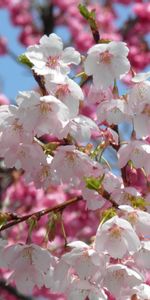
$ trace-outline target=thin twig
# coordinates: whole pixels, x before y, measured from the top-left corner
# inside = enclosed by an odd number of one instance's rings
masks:
[[[0,231],[2,231],[11,227],[27,220],[33,216],[34,216],[38,219],[39,219],[43,216],[53,211],[54,212],[63,211],[64,208],[79,201],[83,199],[81,196],[77,196],[79,197],[75,197],[63,203],[62,203],[50,208],[44,209],[40,211],[30,214],[24,216],[18,217],[18,219],[6,224],[1,227]]]
[[[0,292],[1,290],[1,289],[6,291],[10,294],[16,297],[17,299],[22,300],[33,300],[33,298],[28,296],[26,296],[18,292],[16,288],[10,285],[6,285],[8,284],[5,282],[6,281],[1,279],[0,282]]]

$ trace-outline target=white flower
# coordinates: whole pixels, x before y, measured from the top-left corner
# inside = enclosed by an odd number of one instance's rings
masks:
[[[123,212],[123,216],[131,223],[134,229],[138,235],[138,236],[147,237],[149,238],[150,236],[150,214],[147,212],[137,209],[132,208],[131,206],[125,205],[120,205],[119,208]]]
[[[107,100],[100,103],[97,108],[97,117],[99,122],[107,121],[109,125],[115,124],[117,125],[122,122],[130,120],[128,114],[126,101],[122,99],[113,99],[111,100]]]
[[[99,176],[102,172],[102,168],[101,168],[100,164],[92,160],[87,154],[82,152],[78,150],[76,150],[75,146],[71,145],[67,145],[69,146],[61,146],[57,148],[57,151],[52,161],[51,166],[52,170],[54,170],[57,177],[58,183],[65,183],[79,185],[84,176],[91,176],[94,174],[95,177]]]
[[[125,145],[121,146],[117,154],[120,168],[124,167],[127,163],[130,159],[131,160],[136,168],[144,168],[146,173],[149,175],[150,173],[150,163],[149,159],[150,151],[150,146],[148,143],[141,141],[136,140],[134,141],[130,141]]]
[[[143,279],[142,275],[131,269],[123,265],[119,264],[114,264],[116,265],[111,265],[106,268],[106,272],[103,284],[104,284],[113,295],[114,296],[118,299],[122,299],[119,297],[122,292],[128,288],[131,288],[138,284],[142,283]],[[117,250],[117,246],[116,244],[116,248]]]
[[[144,81],[150,78],[150,70],[149,72],[141,73],[136,74],[132,79],[132,81],[136,83]]]
[[[80,53],[76,51],[73,47],[68,47],[63,50],[63,45],[62,41],[60,37],[53,33],[48,36],[44,35],[40,40],[40,45],[37,45],[28,47],[27,51],[25,54],[26,56],[34,66],[33,65],[33,69],[37,74],[41,75],[45,75],[48,74],[55,75],[58,73],[64,74],[64,75],[70,72],[70,68],[69,66],[70,64],[74,64],[78,65],[80,62]]]
[[[93,248],[89,246],[85,243],[79,241],[75,241],[73,242],[68,244],[68,246],[74,248],[68,253],[65,254],[60,258],[70,266],[68,267],[72,267],[81,280],[87,280],[91,279],[91,280],[96,277],[100,278],[104,273],[106,265],[106,261],[107,259],[103,254],[101,255],[96,252]],[[96,275],[98,272],[97,277]]]
[[[93,79],[94,85],[98,88],[106,89],[107,88],[114,83],[114,80],[120,78],[120,75],[124,75],[128,72],[130,68],[130,64],[127,58],[127,57],[129,50],[124,42],[111,42],[107,44],[98,44],[91,47],[88,51],[88,55],[86,59],[84,64],[85,66],[85,71],[87,75],[93,75]]]
[[[134,299],[141,300],[150,300],[150,286],[146,284],[140,284],[140,285],[133,288],[132,291],[132,296],[133,294],[136,298]],[[131,299],[130,297],[129,300]]]
[[[63,129],[70,117],[69,111],[67,106],[54,96],[50,95],[40,97],[40,94],[33,91],[27,92],[20,92],[17,98],[17,104],[19,105],[20,117],[24,127],[27,131],[32,132],[39,137],[45,134],[53,134],[57,137],[59,135],[61,130]]]
[[[0,239],[0,267],[6,267],[6,264],[3,258],[4,253],[5,249],[5,248],[7,245],[7,241],[2,239],[1,237]]]
[[[63,137],[63,136],[67,136],[68,132],[77,142],[78,143],[87,143],[91,137],[93,132],[99,132],[99,128],[98,127],[94,121],[87,117],[82,115],[78,115],[78,116],[70,120],[66,126],[65,127],[60,136]]]
[[[17,288],[21,293],[30,294],[35,285],[40,288],[45,285],[47,280],[46,276],[49,274],[51,267],[55,265],[55,258],[50,254],[48,250],[42,248],[35,244],[25,245],[17,244],[7,247],[4,252],[3,258],[8,268],[13,271],[9,278],[8,277],[8,282],[13,279],[15,280]]]
[[[82,195],[84,200],[86,200],[86,205],[87,209],[92,210],[96,210],[103,207],[106,202],[106,199],[95,190],[93,190],[89,189],[84,186],[83,185],[82,191]]]
[[[141,248],[138,252],[135,253],[133,257],[137,267],[143,269],[145,269],[150,270],[150,258],[149,260],[150,256],[150,241],[142,241],[141,244],[142,247]]]
[[[142,112],[143,111],[146,104],[150,104],[150,82],[146,80],[147,81],[143,81],[135,83],[134,85],[129,92],[129,94],[127,100],[128,106],[128,110],[129,114],[135,116],[133,115],[138,114]]]
[[[84,96],[82,90],[78,84],[77,83],[66,76],[58,76],[52,79],[51,76],[52,75],[49,75],[45,76],[45,85],[46,89],[49,93],[57,98],[61,101],[68,107],[70,114],[71,118],[76,117],[79,111],[79,104],[82,99],[83,101]]]
[[[111,257],[116,258],[123,258],[124,256],[134,252],[138,251],[140,247],[140,241],[138,237],[129,222],[117,216],[115,216],[99,226],[96,234],[95,245],[95,249],[99,252],[103,252],[108,253]]]
[[[100,287],[95,286],[95,284],[93,284],[89,281],[83,280],[81,280],[75,276],[74,277],[69,287],[66,291],[66,294],[70,300],[84,300],[87,298],[90,300],[106,300],[108,299],[103,289]]]

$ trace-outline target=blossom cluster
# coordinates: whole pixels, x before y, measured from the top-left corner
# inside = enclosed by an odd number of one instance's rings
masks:
[[[60,27],[62,25],[66,27],[69,32],[70,38],[79,51],[87,51],[87,49],[93,45],[92,35],[88,33],[87,24],[78,11],[77,7],[80,2],[79,0],[70,0],[32,1],[26,0],[22,2],[21,0],[0,0],[0,8],[7,9],[10,16],[11,25],[20,27],[18,39],[21,44],[25,46],[28,46],[38,42],[43,33],[49,33]],[[87,3],[88,8],[96,12],[96,17],[99,30],[102,39],[119,40],[124,40],[128,43],[130,50],[130,54],[129,56],[133,66],[137,70],[141,70],[148,65],[150,60],[149,45],[147,37],[149,33],[149,23],[150,19],[149,8],[149,2],[142,0],[138,0],[134,1],[130,0],[113,0],[108,3],[105,1],[89,0]],[[6,37],[0,36],[0,56],[7,53],[11,55],[9,52],[9,46]],[[120,14],[118,8],[119,5],[123,5],[124,13],[126,17],[122,19],[118,27],[118,21],[120,18]]]
[[[67,246],[70,251],[64,254],[59,258],[51,254],[48,249],[44,249],[37,245],[32,243],[28,245],[18,244],[8,246],[4,240],[0,239],[0,265],[11,270],[8,281],[15,280],[18,290],[23,293],[31,293],[35,285],[39,288],[44,286],[51,289],[51,292],[63,292],[70,300],[75,298],[84,299],[87,297],[90,299],[111,299],[110,295],[116,299],[131,299],[132,295],[137,295],[138,299],[148,299],[150,290],[150,286],[146,283],[148,276],[150,266],[149,262],[150,242],[147,240],[140,241],[138,236],[145,234],[149,231],[150,221],[149,214],[132,208],[127,205],[121,205],[119,208],[121,216],[115,216],[109,220],[99,225],[94,241],[91,245],[78,241],[71,242]]]
[[[72,236],[68,244],[64,233],[65,247],[61,254],[33,243],[30,231],[26,243],[7,244],[4,239],[0,239],[0,268],[9,269],[8,282],[14,280],[18,291],[31,294],[34,287],[49,289],[53,292],[62,293],[70,300],[77,299],[114,299],[118,300],[127,299],[148,299],[150,293],[149,280],[149,271],[150,267],[148,258],[150,249],[149,232],[150,226],[149,203],[150,196],[149,192],[150,166],[149,158],[150,148],[149,139],[150,135],[149,124],[150,84],[148,80],[150,72],[134,75],[131,82],[132,86],[128,94],[119,95],[117,84],[131,69],[130,63],[128,58],[129,50],[125,42],[100,42],[89,49],[86,56],[82,55],[72,47],[63,48],[63,43],[60,37],[53,33],[48,36],[44,35],[38,44],[29,47],[22,58],[31,69],[35,78],[39,85],[39,90],[19,92],[16,101],[16,105],[4,105],[0,107],[0,154],[6,167],[22,171],[25,182],[47,191],[51,186],[60,186],[70,192],[74,189],[76,195],[80,195],[86,204],[86,209],[94,211],[102,218],[93,241],[81,241]],[[131,135],[127,140],[121,140],[121,127],[127,123],[131,130]],[[110,158],[106,159],[107,150],[110,156],[113,149],[116,161],[115,167],[120,175],[115,175],[113,163]],[[61,217],[51,215],[47,225],[52,226],[50,222]],[[32,213],[29,224],[30,228],[36,214]],[[86,105],[90,110],[85,114]]]

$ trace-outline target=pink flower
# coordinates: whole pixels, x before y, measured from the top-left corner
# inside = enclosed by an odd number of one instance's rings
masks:
[[[144,168],[144,169],[148,176],[150,173],[150,165],[149,158],[150,150],[150,146],[148,143],[141,141],[135,140],[137,141],[131,141],[124,145],[120,148],[117,155],[118,155],[119,164],[120,168],[124,167],[130,159],[132,161],[135,168]]]
[[[6,103],[6,105],[10,103],[9,99],[3,94],[0,94],[0,105],[5,105]]]
[[[68,146],[61,146],[58,148],[51,165],[52,168],[55,172],[56,177],[56,181],[61,183],[61,182],[70,184],[78,186],[81,182],[81,178],[82,180],[84,176],[92,176],[93,174],[96,176],[100,176],[98,175],[102,173],[102,168],[99,163],[95,162],[86,154],[78,150],[76,150],[75,146],[70,145]]]
[[[55,259],[50,253],[47,249],[44,249],[35,244],[25,245],[17,244],[8,247],[5,249],[3,258],[8,268],[13,271],[9,278],[8,277],[8,282],[14,279],[16,283],[17,288],[21,293],[30,294],[34,286],[40,288],[45,285],[46,285],[47,277],[50,271],[53,267],[55,263]]]
[[[47,90],[50,94],[54,96],[61,101],[68,107],[70,114],[71,118],[76,117],[79,111],[79,107],[80,101],[82,101],[84,97],[82,90],[78,84],[74,81],[69,78],[70,77],[64,76],[58,76],[57,74],[57,77],[52,79],[51,76],[52,75],[49,75],[45,76],[45,86]]]
[[[98,88],[106,89],[107,88],[114,83],[114,80],[120,78],[120,75],[124,75],[128,72],[130,68],[130,64],[127,58],[127,57],[129,50],[124,42],[111,42],[107,44],[100,44],[92,46],[88,51],[88,55],[85,61],[84,65],[85,67],[85,71],[87,75],[92,75],[93,79],[94,85]]]
[[[3,55],[7,54],[7,42],[6,38],[2,37],[0,37],[0,56]]]
[[[95,247],[96,251],[101,252],[108,253],[111,257],[116,258],[123,258],[124,256],[134,252],[138,251],[140,247],[140,241],[138,237],[129,222],[117,216],[115,216],[99,226],[96,235],[95,244],[94,249]]]
[[[70,72],[70,68],[69,65],[72,64],[78,65],[80,62],[80,54],[72,47],[68,47],[63,50],[63,45],[62,41],[60,37],[53,33],[48,36],[44,35],[40,40],[40,45],[30,46],[25,54],[29,60],[34,64],[33,69],[36,73],[40,75],[44,75],[48,74],[55,75],[60,74],[60,73],[64,75]]]
[[[126,205],[120,205],[119,208],[123,213],[123,215],[131,224],[138,236],[143,237],[148,237],[149,239],[150,234],[149,230],[150,226],[150,215],[148,212],[140,210],[141,209],[135,209],[130,206]]]
[[[19,105],[20,119],[22,122],[24,127],[27,131],[32,132],[39,137],[45,134],[52,134],[59,137],[60,132],[64,127],[69,119],[70,118],[69,111],[66,105],[52,95],[45,96],[41,97],[38,93],[32,91],[30,92],[20,92],[17,98],[17,104]]]
[[[106,269],[106,271],[103,284],[116,298],[117,299],[123,299],[123,295],[126,290],[129,289],[133,288],[135,285],[139,285],[143,280],[143,276],[139,273],[123,265],[119,264],[114,264],[116,265],[109,265]],[[117,250],[117,245],[116,248]]]

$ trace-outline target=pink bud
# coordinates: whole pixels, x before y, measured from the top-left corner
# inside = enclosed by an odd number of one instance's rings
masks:
[[[7,54],[7,41],[4,37],[0,37],[0,55],[4,55]]]
[[[0,94],[0,105],[5,105],[10,104],[10,102],[8,98],[3,94]]]

